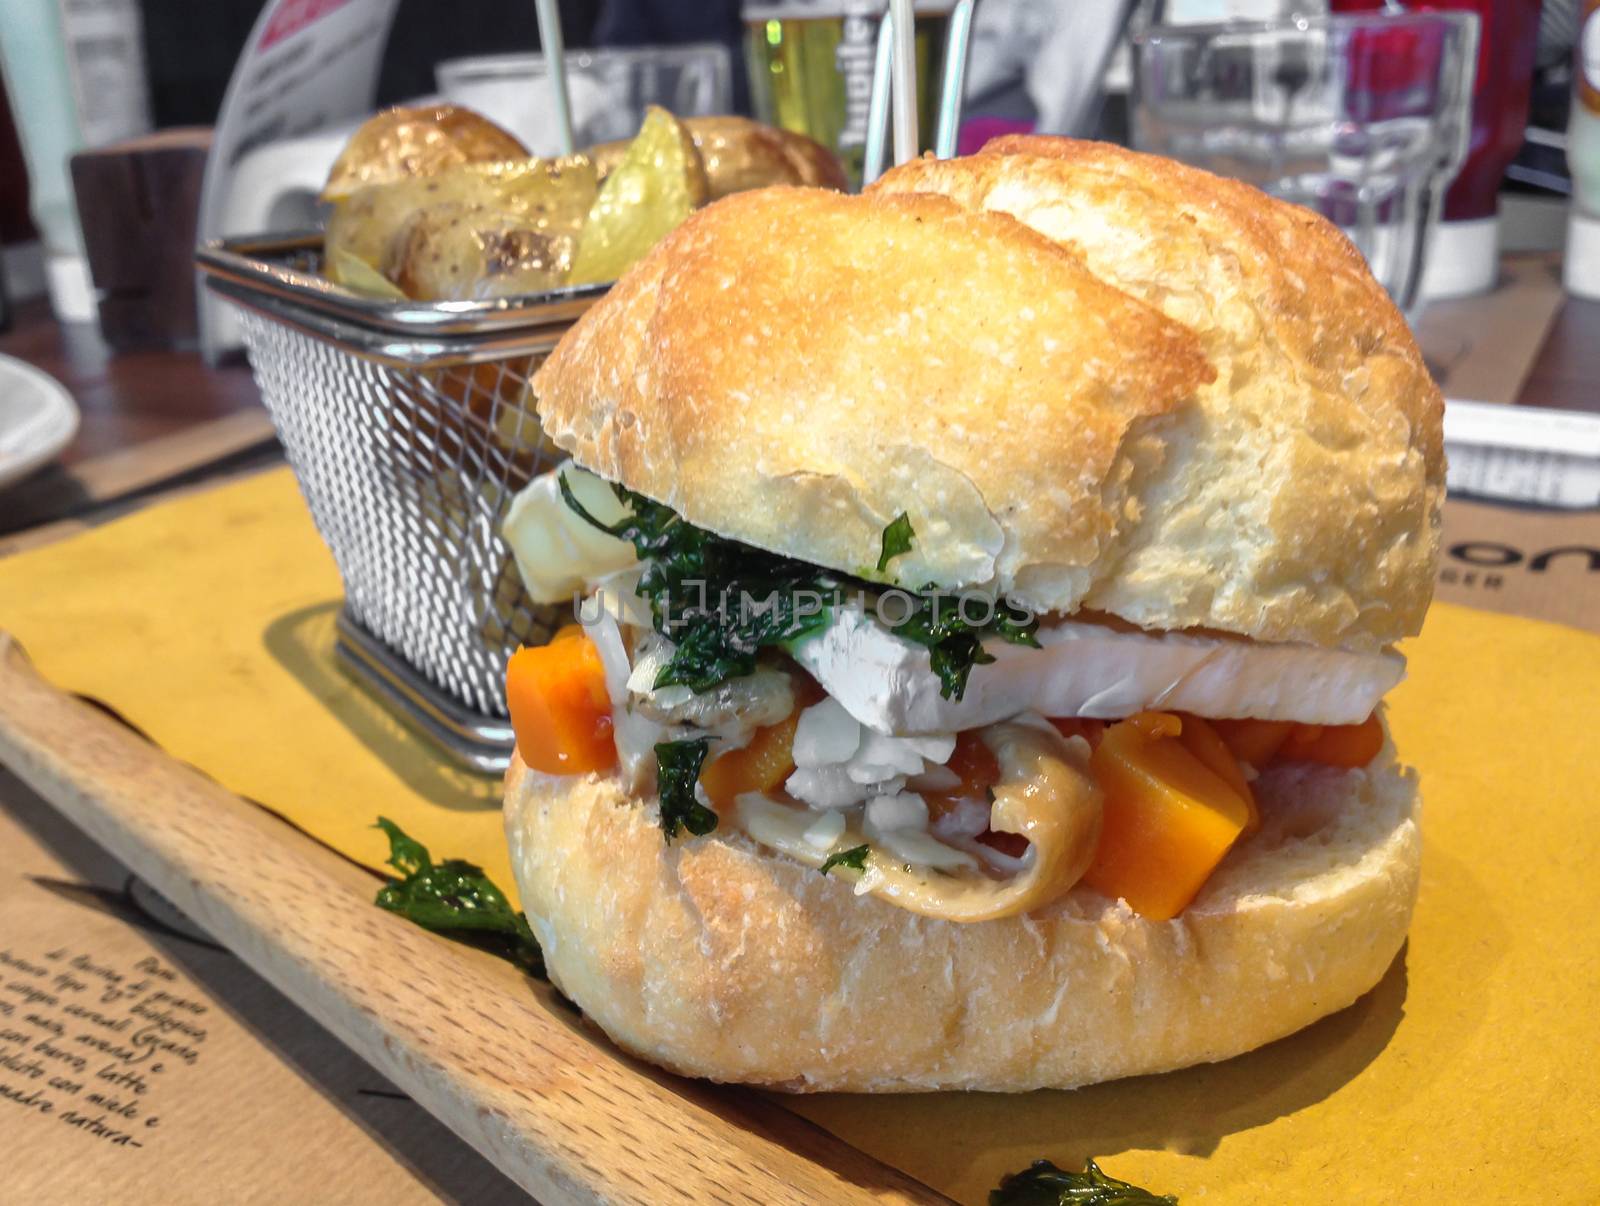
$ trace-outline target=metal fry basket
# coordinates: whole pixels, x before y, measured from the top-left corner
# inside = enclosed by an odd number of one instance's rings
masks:
[[[543,440],[532,410],[528,379],[573,321],[606,290],[604,285],[562,290],[527,298],[455,302],[392,302],[355,297],[317,275],[320,235],[211,242],[196,253],[211,289],[238,306],[251,368],[318,530],[334,556],[345,590],[335,649],[348,669],[463,762],[486,773],[506,768],[513,743],[504,694],[505,661],[519,645],[545,642],[562,610],[529,601],[499,525],[512,495],[564,455]]]

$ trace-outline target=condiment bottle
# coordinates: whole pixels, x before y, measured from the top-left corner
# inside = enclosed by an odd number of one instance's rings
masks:
[[[1566,142],[1566,156],[1573,189],[1563,274],[1566,290],[1580,297],[1600,299],[1600,0],[1584,0],[1574,55],[1574,88]]]
[[[1524,142],[1537,44],[1540,0],[1435,0],[1404,5],[1407,11],[1464,11],[1478,14],[1480,30],[1467,157],[1445,197],[1441,219],[1430,238],[1421,287],[1423,297],[1442,298],[1482,293],[1493,287],[1497,276],[1499,246],[1498,193],[1506,171]],[[1384,7],[1381,0],[1334,0],[1334,11],[1372,10]]]

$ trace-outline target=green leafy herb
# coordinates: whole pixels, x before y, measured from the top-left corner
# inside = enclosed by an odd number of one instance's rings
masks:
[[[698,801],[694,790],[708,750],[709,738],[659,742],[654,748],[658,763],[658,778],[660,805],[660,822],[665,835],[669,840],[683,828],[697,837],[714,831],[718,823],[717,814]]]
[[[907,512],[902,512],[883,530],[881,552],[876,568],[880,573],[886,570],[890,561],[911,550],[915,534]]]
[[[377,825],[389,838],[391,850],[387,861],[402,877],[386,884],[377,893],[376,904],[429,930],[472,937],[535,976],[545,976],[542,952],[524,915],[517,911],[477,865],[453,858],[434,864],[426,847],[405,833],[389,819],[379,817]]]
[[[780,646],[821,629],[828,621],[823,588],[812,587],[799,580],[780,582],[770,580],[754,583],[747,578],[733,585],[728,597],[730,609],[740,607],[741,591],[753,584],[755,588],[750,597],[755,600],[742,617],[736,612],[725,617],[713,611],[680,616],[683,626],[671,634],[676,644],[672,655],[656,676],[653,687],[684,685],[697,692],[707,691],[725,680],[754,672],[757,652],[760,648]]]
[[[612,525],[599,521],[578,501],[563,475],[557,482],[567,505],[594,527],[632,543],[645,568],[637,591],[650,603],[655,629],[675,641],[675,651],[658,672],[653,686],[686,685],[697,693],[754,670],[759,649],[787,645],[826,626],[829,616],[824,603],[853,581],[805,563],[729,540],[689,524],[670,508],[612,483],[611,489],[630,514]],[[912,613],[893,631],[927,648],[944,697],[961,699],[972,666],[995,660],[982,647],[982,637],[992,634],[1014,644],[1037,646],[1036,620],[1000,601],[976,624],[964,618],[958,599],[928,591],[913,595]],[[884,532],[884,551],[891,556],[909,549],[914,534],[907,516],[901,515]]]
[[[612,525],[601,523],[579,503],[563,475],[557,483],[568,506],[592,525],[632,544],[646,569],[636,590],[651,605],[654,627],[675,642],[674,653],[659,670],[653,687],[685,685],[700,693],[728,679],[753,673],[760,648],[779,646],[822,628],[829,618],[823,601],[838,583],[814,566],[729,540],[685,522],[674,510],[613,484],[611,489],[631,514]]]
[[[941,696],[961,700],[972,666],[994,662],[995,658],[982,647],[982,637],[992,633],[1011,643],[1037,648],[1037,620],[1029,617],[1002,600],[995,602],[981,624],[973,624],[963,617],[960,600],[936,593],[918,594],[916,609],[894,630],[898,635],[929,647],[931,668],[940,681]]]
[[[846,867],[863,872],[870,848],[866,843],[846,850],[829,855],[820,868],[821,874],[825,875],[836,866]]]
[[[1068,1172],[1045,1160],[1035,1161],[1027,1170],[1007,1175],[989,1197],[990,1206],[1150,1206],[1157,1204],[1176,1206],[1177,1198],[1170,1195],[1155,1195],[1141,1188],[1105,1175],[1093,1159],[1088,1159],[1084,1172]]]

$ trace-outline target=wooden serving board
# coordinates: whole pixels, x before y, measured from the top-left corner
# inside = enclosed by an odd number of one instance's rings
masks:
[[[441,939],[372,906],[376,879],[282,821],[173,759],[103,712],[46,684],[13,639],[0,632],[0,759],[63,813],[541,1202],[657,1203],[674,1201],[736,1203],[944,1202],[949,1200],[754,1093],[678,1079],[631,1060],[591,1030],[549,990],[488,955]]]

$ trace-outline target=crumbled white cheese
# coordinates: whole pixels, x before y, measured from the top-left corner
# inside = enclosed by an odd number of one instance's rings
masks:
[[[861,742],[862,730],[860,723],[834,699],[828,698],[802,712],[798,722],[793,744],[793,757],[797,767],[812,768],[849,761],[856,753]]]
[[[793,752],[796,768],[784,785],[789,794],[814,808],[838,808],[901,791],[908,777],[924,775],[930,767],[947,762],[956,744],[953,733],[916,737],[893,737],[866,730],[835,700],[828,698],[806,709],[798,719]]]

